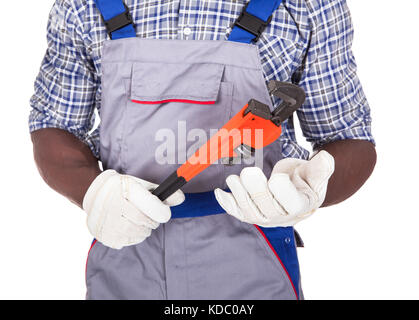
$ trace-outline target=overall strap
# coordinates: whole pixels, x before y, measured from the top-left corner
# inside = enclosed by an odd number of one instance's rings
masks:
[[[271,22],[272,14],[279,6],[282,2],[282,0],[250,0],[244,8],[241,14],[234,24],[233,28],[228,40],[245,43],[249,43],[256,42],[266,27]]]
[[[135,25],[132,18],[128,8],[123,0],[94,0],[97,7],[100,12],[108,33],[111,39],[119,39],[123,38],[136,37]]]

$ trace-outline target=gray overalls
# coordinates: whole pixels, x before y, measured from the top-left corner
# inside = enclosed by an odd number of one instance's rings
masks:
[[[184,161],[178,155],[189,154],[199,147],[194,139],[178,143],[186,133],[198,129],[209,137],[214,130],[220,128],[252,98],[273,107],[263,74],[257,46],[247,43],[255,38],[255,32],[246,20],[252,17],[243,13],[240,22],[233,29],[229,41],[158,40],[137,38],[126,7],[121,0],[95,0],[113,40],[104,42],[102,54],[102,99],[100,141],[100,155],[105,169],[111,169],[160,184]],[[143,243],[118,250],[111,249],[95,241],[90,251],[86,269],[87,299],[302,299],[295,240],[293,228],[263,228],[244,223],[223,212],[213,195],[214,188],[226,188],[225,178],[231,174],[239,174],[246,164],[226,165],[219,163],[211,166],[181,189],[186,193],[186,202],[172,209],[172,219],[158,228]],[[167,159],[175,157],[176,163],[159,164],[156,160],[156,150],[161,147],[162,141],[156,138],[163,132],[173,132],[177,148],[168,148]],[[252,0],[246,10],[267,19],[282,1]],[[264,149],[263,171],[269,176],[274,164],[281,158],[281,145],[279,140]]]

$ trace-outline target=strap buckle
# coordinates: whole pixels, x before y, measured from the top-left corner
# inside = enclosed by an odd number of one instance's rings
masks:
[[[112,39],[112,33],[118,30],[123,28],[128,25],[132,24],[135,29],[135,25],[131,14],[128,7],[125,3],[123,3],[125,8],[124,12],[108,20],[105,20],[102,15],[102,19],[104,23],[107,30],[108,36],[109,34],[110,39]]]
[[[240,15],[235,22],[233,26],[237,26],[250,33],[254,35],[255,39],[251,40],[256,43],[265,29],[270,23],[272,19],[272,15],[269,17],[267,21],[265,21],[251,14],[246,11],[249,3],[247,3],[243,9]]]

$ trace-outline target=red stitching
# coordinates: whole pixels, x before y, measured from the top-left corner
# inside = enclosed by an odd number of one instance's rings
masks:
[[[87,274],[87,266],[89,259],[90,252],[96,243],[98,241],[95,239],[92,243],[89,249],[87,256],[85,268],[85,274]]]
[[[149,101],[131,100],[131,101],[135,103],[144,104],[159,104],[171,102],[188,103],[197,104],[208,105],[215,104],[215,101],[198,101],[194,100],[178,99],[166,99],[168,100],[154,101]]]
[[[295,295],[298,301],[298,295],[295,287],[287,270],[284,265],[279,256],[266,236],[259,226],[255,225],[254,225],[263,237],[276,257],[280,263],[286,274],[291,284],[294,291]]]

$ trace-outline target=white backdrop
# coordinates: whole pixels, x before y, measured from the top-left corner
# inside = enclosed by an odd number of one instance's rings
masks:
[[[391,1],[387,0],[348,0],[356,30],[354,48],[361,80],[373,111],[373,132],[377,141],[378,163],[373,176],[355,196],[338,206],[321,210],[313,217],[297,226],[307,246],[299,251],[304,292],[307,299],[419,299],[419,273],[418,247],[419,243],[419,228],[417,155],[419,108],[417,99],[419,70],[418,59],[419,3],[414,0]],[[33,83],[46,47],[45,33],[47,17],[54,0],[34,1],[4,1],[0,21],[2,41],[0,56],[0,87],[2,106],[0,129],[2,147],[0,159],[1,177],[0,204],[0,299],[83,299],[85,294],[84,273],[85,261],[91,238],[85,225],[85,213],[47,187],[40,177],[32,159],[32,150],[27,126],[28,102],[33,90]]]

